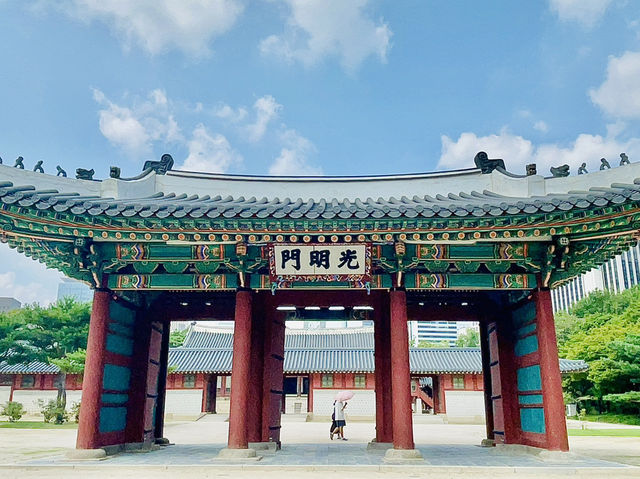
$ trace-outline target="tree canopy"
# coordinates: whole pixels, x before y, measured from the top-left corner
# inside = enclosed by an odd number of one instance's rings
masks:
[[[591,397],[597,400],[622,404],[627,399],[636,398],[640,393],[640,287],[636,287],[618,294],[608,292],[596,291],[578,303],[567,313],[557,313],[556,318],[556,327],[560,356],[570,359],[583,359],[589,364],[589,371],[584,374],[573,375],[565,379],[566,391],[573,397]]]
[[[63,358],[67,353],[72,353],[80,349],[86,349],[90,315],[90,303],[80,303],[71,298],[65,298],[47,307],[42,307],[36,304],[27,306],[21,309],[0,314],[0,361],[5,361],[11,364],[26,363],[34,361],[49,362],[53,359]]]

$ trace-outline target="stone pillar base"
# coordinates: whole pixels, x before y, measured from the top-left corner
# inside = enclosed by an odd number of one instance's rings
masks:
[[[403,464],[404,463],[428,463],[423,457],[419,450],[415,449],[392,449],[387,450],[384,457],[384,462],[387,463]]]
[[[495,444],[495,440],[491,439],[483,439],[481,442],[480,447],[495,447],[496,443]]]
[[[155,443],[156,445],[165,446],[171,445],[174,443],[170,443],[169,439],[162,437],[161,438],[157,438],[155,439]]]
[[[107,454],[105,449],[100,448],[98,449],[73,449],[66,452],[65,457],[71,460],[103,460],[107,458]]]
[[[269,441],[267,442],[249,442],[248,447],[256,451],[267,452],[271,452],[275,453],[277,451],[281,449],[279,442]]]
[[[245,461],[258,461],[262,459],[262,456],[258,456],[255,449],[248,448],[246,449],[224,448],[219,453],[216,459],[220,460]]]
[[[393,443],[389,442],[378,442],[374,439],[368,443],[367,446],[367,450],[385,450],[393,448]]]

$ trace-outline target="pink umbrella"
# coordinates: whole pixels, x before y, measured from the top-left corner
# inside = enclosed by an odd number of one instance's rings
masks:
[[[342,402],[347,401],[353,398],[354,394],[352,391],[348,391],[344,390],[345,391],[340,391],[335,395],[334,400]]]

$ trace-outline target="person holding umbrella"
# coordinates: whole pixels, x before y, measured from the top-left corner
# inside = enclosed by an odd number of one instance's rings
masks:
[[[346,424],[344,411],[347,405],[347,401],[353,397],[353,392],[349,391],[339,391],[335,397],[333,418],[335,422],[335,426],[330,435],[330,439],[333,440],[334,434],[337,434],[339,439],[346,440],[343,429]]]

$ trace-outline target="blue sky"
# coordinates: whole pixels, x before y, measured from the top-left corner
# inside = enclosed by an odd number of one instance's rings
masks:
[[[124,177],[140,173],[144,161],[171,152],[178,168],[244,174],[313,174],[344,175],[405,173],[471,167],[477,150],[505,159],[508,169],[522,174],[527,163],[535,162],[544,174],[550,166],[568,163],[575,169],[584,161],[594,170],[603,155],[613,161],[625,150],[633,162],[640,159],[640,3],[628,0],[452,1],[307,0],[138,0],[132,3],[113,0],[0,1],[0,156],[10,165],[21,154],[30,168],[41,158],[48,173],[60,165],[70,173],[78,167],[95,168],[97,178],[107,177],[109,165],[121,166]],[[0,247],[0,296],[15,296],[25,302],[54,300],[58,274]]]

